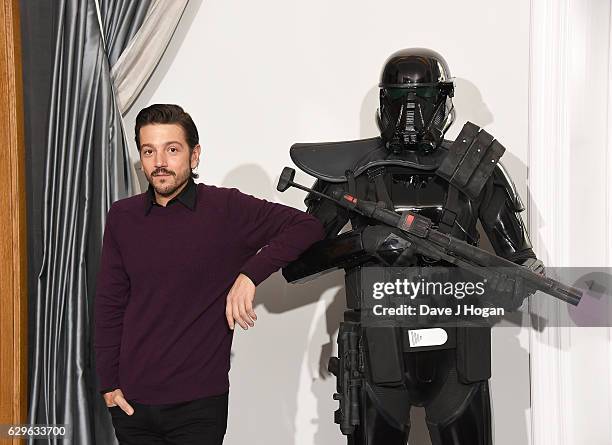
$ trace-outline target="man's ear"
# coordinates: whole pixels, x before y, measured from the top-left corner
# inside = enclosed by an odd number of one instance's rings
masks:
[[[192,169],[197,168],[197,167],[199,163],[199,157],[201,153],[201,148],[200,144],[197,144],[193,149],[191,155],[190,164]]]

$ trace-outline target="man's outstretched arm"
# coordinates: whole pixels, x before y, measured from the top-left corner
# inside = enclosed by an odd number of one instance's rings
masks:
[[[255,291],[255,287],[276,271],[298,258],[302,252],[325,236],[322,225],[317,218],[297,209],[257,198],[240,192],[236,189],[231,189],[228,198],[228,213],[238,228],[236,235],[253,254],[240,269],[240,273],[228,295],[226,311],[229,326],[233,329],[235,321],[245,329],[254,325],[256,317],[252,307]]]

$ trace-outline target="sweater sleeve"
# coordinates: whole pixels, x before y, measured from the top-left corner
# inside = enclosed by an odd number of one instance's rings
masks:
[[[108,213],[104,233],[100,265],[97,280],[94,309],[94,344],[96,363],[96,369],[99,379],[99,385],[98,390],[102,393],[110,391],[120,387],[118,375],[119,357],[123,325],[123,318],[128,302],[130,291],[130,281],[124,266],[119,247],[113,234],[113,227],[116,216],[112,205]]]
[[[228,204],[230,217],[237,225],[237,234],[242,242],[250,249],[257,253],[247,260],[240,271],[251,279],[256,286],[276,271],[298,258],[300,254],[314,243],[324,237],[323,227],[318,219],[300,210],[280,204],[271,202],[242,193],[236,189],[230,189]]]

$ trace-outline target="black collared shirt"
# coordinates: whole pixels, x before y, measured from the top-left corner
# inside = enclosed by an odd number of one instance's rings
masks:
[[[169,201],[166,206],[179,202],[181,203],[191,210],[195,210],[197,194],[197,188],[193,178],[189,178],[187,184],[180,193]],[[155,192],[153,187],[150,183],[147,192],[148,199],[146,201],[145,215],[148,215],[153,205],[163,207],[156,201]]]

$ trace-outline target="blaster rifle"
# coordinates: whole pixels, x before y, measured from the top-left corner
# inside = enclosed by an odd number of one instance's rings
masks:
[[[341,191],[336,191],[330,196],[294,182],[295,170],[285,166],[279,180],[276,190],[283,192],[292,186],[333,202],[339,206],[400,230],[403,236],[415,246],[417,252],[435,260],[443,260],[486,279],[492,285],[508,278],[508,274],[499,272],[491,268],[503,268],[511,272],[512,277],[526,287],[535,291],[540,291],[577,307],[582,295],[582,291],[535,272],[531,270],[435,229],[430,219],[408,210],[401,213],[386,209],[385,204],[362,200]],[[515,292],[519,292],[522,286],[515,286]]]

